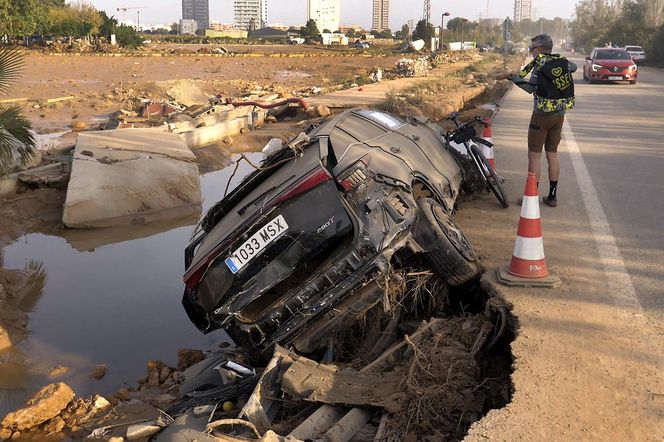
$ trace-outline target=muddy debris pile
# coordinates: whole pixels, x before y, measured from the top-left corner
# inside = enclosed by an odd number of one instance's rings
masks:
[[[397,77],[422,77],[427,76],[431,66],[430,61],[428,57],[421,57],[416,59],[410,58],[402,58],[396,62],[395,70]]]
[[[323,340],[328,343],[307,354],[275,345],[271,358],[265,367],[254,359],[230,360],[227,354],[210,354],[203,361],[184,372],[179,401],[166,412],[176,420],[163,433],[154,440],[174,440],[175,435],[206,440],[239,440],[244,437],[258,440],[462,440],[470,425],[492,409],[501,407],[509,402],[512,390],[510,381],[511,361],[509,345],[514,335],[514,321],[503,301],[476,282],[467,287],[451,289],[429,271],[401,271],[390,275],[380,285],[383,295],[379,301],[365,308],[359,308],[339,321],[331,321]],[[215,367],[218,373],[211,377],[208,367]]]
[[[430,61],[433,68],[446,64],[455,63],[462,61],[467,61],[471,62],[482,58],[478,51],[474,50],[466,50],[462,51],[450,51],[433,53],[431,56]]]

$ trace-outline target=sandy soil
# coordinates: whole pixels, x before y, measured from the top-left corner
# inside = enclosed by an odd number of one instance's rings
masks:
[[[135,56],[115,57],[102,56],[48,55],[28,51],[22,78],[15,83],[6,99],[27,98],[27,102],[19,102],[37,130],[47,132],[70,128],[75,121],[82,120],[89,126],[100,123],[108,113],[133,106],[133,98],[165,98],[162,91],[155,83],[172,80],[185,79],[197,80],[207,93],[228,97],[242,95],[253,90],[258,86],[287,95],[306,87],[328,88],[347,82],[366,79],[370,70],[375,67],[385,69],[392,68],[399,55],[369,57],[362,55],[343,55],[314,58],[310,57],[232,57],[180,56],[146,57]],[[46,100],[73,95],[74,99],[48,104]]]

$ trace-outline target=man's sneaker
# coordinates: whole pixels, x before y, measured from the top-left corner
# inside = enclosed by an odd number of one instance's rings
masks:
[[[557,205],[557,198],[543,197],[542,199],[543,203],[551,207],[556,207]]]

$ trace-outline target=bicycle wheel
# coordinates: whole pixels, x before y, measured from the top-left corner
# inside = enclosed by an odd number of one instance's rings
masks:
[[[471,144],[471,152],[480,166],[485,179],[487,188],[494,194],[503,208],[509,207],[509,201],[507,195],[500,182],[500,180],[484,155],[476,144]]]

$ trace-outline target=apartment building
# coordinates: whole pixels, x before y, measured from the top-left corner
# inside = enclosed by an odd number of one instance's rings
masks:
[[[268,0],[234,0],[234,14],[236,27],[240,29],[251,30],[260,29],[266,27],[268,18]]]
[[[197,30],[204,30],[209,28],[210,21],[209,18],[209,0],[182,0],[182,20],[196,20]]]
[[[532,0],[515,0],[514,5],[514,23],[519,22],[526,19],[532,19]]]
[[[320,32],[327,30],[331,32],[334,32],[338,30],[340,25],[340,0],[307,0],[307,20],[314,20]]]
[[[381,31],[385,29],[389,29],[389,0],[373,0],[373,11],[372,30]]]

